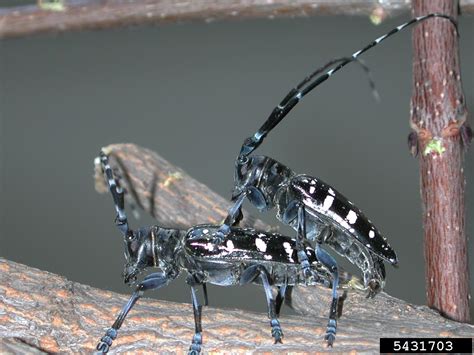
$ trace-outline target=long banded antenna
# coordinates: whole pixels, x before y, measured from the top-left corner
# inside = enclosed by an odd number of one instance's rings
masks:
[[[129,236],[130,231],[127,217],[125,213],[124,204],[124,193],[122,188],[118,184],[113,174],[113,172],[109,164],[108,157],[102,149],[99,156],[102,168],[104,173],[107,184],[112,195],[116,212],[116,225],[125,237]]]
[[[241,148],[238,159],[240,161],[245,161],[247,156],[260,146],[266,136],[291,110],[303,97],[345,66],[350,63],[357,60],[359,56],[380,43],[389,37],[409,26],[433,17],[443,18],[448,19],[455,27],[458,35],[457,22],[451,17],[447,15],[437,13],[433,13],[424,16],[416,17],[409,21],[393,29],[387,33],[373,41],[363,48],[355,52],[349,57],[341,58],[332,60],[308,76],[287,94],[280,104],[274,108],[270,115],[265,122],[255,134],[245,140]],[[320,73],[333,65],[333,68],[318,77]]]

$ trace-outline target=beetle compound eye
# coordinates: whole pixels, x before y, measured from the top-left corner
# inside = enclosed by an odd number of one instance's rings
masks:
[[[242,156],[238,158],[239,165],[240,164],[247,164],[249,162],[249,158],[246,156]]]
[[[258,189],[254,187],[250,187],[252,188],[249,188],[250,192],[248,195],[248,197],[251,202],[256,208],[261,210],[266,208],[267,204],[265,197],[262,192]]]
[[[271,168],[271,172],[273,175],[277,175],[281,173],[282,172],[281,165],[277,163],[273,164]]]

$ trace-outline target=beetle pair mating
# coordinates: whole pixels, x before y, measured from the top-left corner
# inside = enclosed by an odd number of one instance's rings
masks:
[[[409,25],[434,17],[446,18],[456,25],[452,18],[441,14],[429,14],[404,23],[350,56],[333,60],[307,77],[286,95],[259,130],[253,136],[246,139],[237,158],[232,199],[234,202],[222,226],[198,225],[186,231],[155,226],[134,231],[129,228],[124,209],[123,191],[114,177],[106,153],[101,153],[100,162],[114,200],[117,215],[116,222],[124,237],[127,263],[123,277],[127,283],[135,280],[138,274],[148,267],[158,267],[161,271],[148,275],[142,280],[112,326],[97,346],[97,351],[107,352],[126,316],[144,291],[164,287],[184,270],[188,273],[187,282],[190,286],[195,320],[195,332],[189,352],[195,354],[201,352],[202,340],[201,316],[202,308],[198,301],[196,286],[203,285],[206,305],[207,301],[206,283],[229,286],[254,282],[263,285],[267,301],[272,336],[276,342],[281,342],[283,334],[278,317],[287,289],[298,284],[324,284],[332,287],[332,298],[326,335],[327,344],[332,346],[336,336],[339,274],[336,260],[321,247],[328,245],[360,269],[364,276],[364,285],[368,291],[368,296],[373,297],[383,288],[385,280],[384,260],[395,266],[398,261],[395,253],[386,240],[358,208],[329,185],[311,176],[298,175],[282,164],[269,157],[250,155],[259,146],[265,137],[291,110],[304,96],[350,62],[358,60],[358,56]],[[241,206],[246,197],[258,210],[277,209],[277,218],[297,231],[296,239],[276,234],[236,227],[242,218]],[[277,296],[273,298],[272,285],[278,288]],[[310,247],[309,241],[315,242],[315,248]]]

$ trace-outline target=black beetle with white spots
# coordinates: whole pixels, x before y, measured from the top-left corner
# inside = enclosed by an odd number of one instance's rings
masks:
[[[146,227],[135,230],[130,229],[124,209],[124,192],[115,178],[105,153],[101,152],[99,160],[115,204],[116,216],[116,225],[123,234],[124,240],[126,263],[123,274],[124,280],[127,284],[134,284],[140,274],[148,268],[157,268],[161,270],[147,275],[137,285],[134,293],[122,309],[112,326],[108,328],[95,349],[102,353],[107,353],[116,337],[128,313],[145,291],[162,288],[178,277],[181,271],[188,273],[186,281],[190,287],[194,313],[195,331],[188,354],[200,354],[202,345],[201,306],[198,299],[196,286],[202,285],[204,295],[204,304],[208,305],[206,283],[224,286],[242,285],[253,282],[264,287],[270,321],[271,333],[275,343],[282,342],[283,334],[278,317],[285,298],[287,288],[298,284],[311,285],[319,284],[332,288],[335,293],[340,277],[337,267],[326,263],[325,258],[307,244],[303,249],[310,265],[311,277],[304,277],[298,262],[295,239],[275,233],[232,227],[220,245],[213,244],[219,225],[196,225],[187,230],[172,229],[159,226]],[[333,298],[330,307],[327,335],[328,339],[334,339],[336,331],[336,321],[337,311],[342,305],[337,298]],[[277,296],[273,297],[272,286],[277,287],[278,291]]]
[[[373,297],[384,288],[385,280],[385,272],[384,261],[394,265],[398,263],[397,256],[386,239],[366,216],[350,201],[330,185],[314,177],[296,174],[289,168],[270,157],[252,154],[262,143],[267,134],[279,124],[303,97],[349,63],[357,60],[359,56],[394,34],[413,24],[430,19],[442,21],[449,20],[457,30],[457,25],[454,19],[446,15],[435,13],[415,18],[393,29],[348,57],[333,60],[307,77],[288,93],[284,98],[272,111],[267,119],[254,135],[246,139],[235,162],[234,187],[232,197],[234,204],[228,211],[228,215],[219,230],[214,242],[219,245],[230,230],[230,226],[237,225],[242,218],[241,205],[246,198],[259,210],[277,209],[277,219],[297,230],[297,239],[298,259],[306,275],[311,275],[308,261],[303,250],[304,240],[316,241],[315,250],[321,250],[321,245],[327,245],[360,269],[364,277],[364,284],[368,297]],[[319,252],[327,254],[328,262],[337,263],[324,251]]]

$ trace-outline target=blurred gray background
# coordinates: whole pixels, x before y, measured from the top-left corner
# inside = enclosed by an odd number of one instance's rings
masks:
[[[72,280],[102,288],[127,293],[131,291],[122,283],[123,256],[121,236],[114,226],[114,210],[110,196],[96,194],[93,183],[93,160],[101,147],[112,143],[132,142],[154,150],[224,196],[229,197],[232,186],[233,162],[243,140],[257,129],[288,90],[309,72],[334,57],[349,55],[380,35],[408,19],[408,14],[374,27],[366,17],[323,17],[235,22],[195,23],[42,36],[2,41],[0,46],[1,74],[1,232],[0,256],[63,275]],[[296,171],[319,177],[333,185],[358,205],[389,239],[399,256],[400,268],[388,267],[387,290],[390,294],[418,304],[425,303],[425,296],[418,161],[410,156],[406,145],[411,91],[411,35],[409,30],[393,37],[362,57],[371,68],[382,100],[379,104],[372,97],[364,74],[357,65],[350,65],[304,99],[268,138],[258,153],[271,155]],[[266,311],[263,290],[247,285],[241,288],[210,287],[211,305]],[[468,107],[472,111],[474,104],[474,77],[472,73],[474,17],[460,18],[462,76]],[[472,148],[466,156],[468,236],[474,235],[474,153]],[[191,296],[182,279],[163,289],[148,295],[163,299],[188,302]],[[143,214],[140,221],[132,221],[132,226],[154,223]],[[263,218],[272,225],[278,223],[270,213]],[[469,247],[473,271],[472,241]]]

